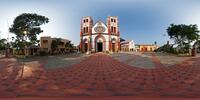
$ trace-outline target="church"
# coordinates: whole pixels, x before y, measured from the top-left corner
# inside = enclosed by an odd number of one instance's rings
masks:
[[[90,17],[83,17],[81,20],[80,38],[80,50],[83,52],[118,52],[120,49],[120,37],[119,24],[118,17],[113,16],[109,16],[108,18],[107,16],[107,22],[105,23],[101,20],[96,21],[98,22],[93,23],[93,19]]]

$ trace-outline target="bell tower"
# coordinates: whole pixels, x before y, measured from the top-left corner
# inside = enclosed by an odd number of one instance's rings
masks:
[[[109,36],[109,49],[110,51],[114,51],[114,52],[119,50],[120,48],[120,37],[119,39],[120,35],[119,29],[119,25],[118,22],[119,24],[118,17],[116,16],[109,16],[107,19],[108,32]],[[113,37],[111,36],[115,36],[118,38],[114,40],[113,41]]]
[[[110,16],[107,18],[107,23],[109,32],[109,34],[118,35],[120,35],[118,33],[119,29],[118,22],[118,17]]]
[[[91,49],[91,39],[92,31],[93,21],[91,17],[87,16],[88,17],[83,17],[81,20],[80,35],[81,42],[80,45],[80,49],[84,52],[90,51]],[[88,42],[86,48],[84,48],[84,42],[85,42],[83,38],[83,36],[88,36],[87,41]]]

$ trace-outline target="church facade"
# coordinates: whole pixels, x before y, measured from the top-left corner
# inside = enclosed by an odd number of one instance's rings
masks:
[[[81,20],[80,38],[80,50],[83,52],[116,52],[120,50],[120,37],[119,24],[118,17],[110,16],[108,17],[107,18],[107,22],[105,23],[101,20],[96,21],[98,22],[93,23],[93,19],[90,17],[83,17]]]

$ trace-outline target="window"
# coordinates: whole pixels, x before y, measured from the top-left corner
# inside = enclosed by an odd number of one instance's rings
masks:
[[[150,51],[153,51],[152,47],[151,49],[150,47]]]
[[[48,43],[48,40],[43,40],[43,43]]]
[[[64,42],[62,42],[58,43],[63,46],[64,44]]]
[[[86,33],[88,33],[88,27],[86,27]]]
[[[113,26],[111,26],[111,32],[113,32]]]
[[[83,22],[84,23],[88,22],[89,20],[88,19],[84,19]]]
[[[111,22],[113,22],[113,19],[111,17]]]
[[[116,27],[114,27],[114,33],[116,33]]]
[[[116,19],[114,19],[114,22],[116,22]]]
[[[83,29],[83,33],[85,33],[85,26]]]
[[[83,33],[88,33],[89,32],[89,28],[88,27],[84,27],[83,29]]]

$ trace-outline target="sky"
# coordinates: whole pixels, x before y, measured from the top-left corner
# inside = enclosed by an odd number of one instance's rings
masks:
[[[78,45],[80,41],[80,21],[82,17],[87,16],[91,16],[95,23],[99,18],[105,22],[108,16],[118,16],[119,22],[119,26],[121,35],[120,37],[127,40],[134,40],[138,44],[152,44],[156,41],[160,45],[166,43],[166,41],[170,40],[167,34],[166,30],[169,25],[173,23],[176,24],[196,24],[200,27],[200,0],[0,0],[0,38],[6,38],[14,36],[12,33],[9,33],[8,29],[13,23],[14,18],[19,15],[23,13],[36,13],[48,17],[50,22],[46,24],[41,26],[44,32],[37,37],[45,36],[58,37],[65,38],[70,40],[76,45]]]

